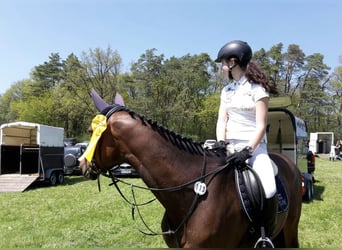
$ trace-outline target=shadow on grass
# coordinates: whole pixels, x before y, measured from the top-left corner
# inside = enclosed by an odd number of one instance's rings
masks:
[[[77,175],[79,176],[65,176],[65,179],[63,184],[61,185],[73,185],[78,183],[80,182],[87,181],[89,180],[82,175]]]
[[[323,195],[325,188],[323,185],[317,184],[320,182],[316,180],[314,186],[314,197],[313,195],[314,200],[324,201],[323,200]]]
[[[77,176],[66,175],[62,184],[58,184],[55,186],[63,186],[74,185],[76,184],[85,181],[89,181],[85,177],[81,175]],[[34,190],[38,188],[48,188],[52,187],[48,182],[40,181],[34,181],[25,191]]]

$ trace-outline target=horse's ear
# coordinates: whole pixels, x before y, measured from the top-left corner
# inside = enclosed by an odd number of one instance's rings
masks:
[[[91,96],[95,106],[98,110],[98,111],[102,111],[103,110],[109,106],[111,106],[105,102],[98,94],[94,89],[91,89]]]
[[[120,106],[125,106],[124,101],[121,95],[117,92],[115,96],[115,98],[114,103],[117,104],[122,105]]]

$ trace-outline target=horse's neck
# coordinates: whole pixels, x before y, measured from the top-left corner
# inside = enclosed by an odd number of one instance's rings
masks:
[[[119,125],[121,138],[127,150],[126,157],[129,161],[140,173],[147,185],[149,185],[160,188],[168,186],[173,186],[181,184],[199,176],[203,162],[203,156],[199,154],[194,154],[180,148],[165,138],[157,130],[146,124],[143,124],[138,118],[134,119],[126,116]],[[171,137],[174,135],[167,135]]]
[[[145,140],[141,140],[131,143],[130,160],[133,165],[137,168],[138,172],[141,172],[142,177],[147,179],[144,181],[149,185],[156,185],[160,188],[167,186],[178,185],[183,182],[188,181],[195,176],[197,176],[200,171],[203,160],[202,155],[193,155],[183,150],[180,150],[178,147],[167,141],[159,135],[155,133],[153,137],[149,137],[143,136]]]

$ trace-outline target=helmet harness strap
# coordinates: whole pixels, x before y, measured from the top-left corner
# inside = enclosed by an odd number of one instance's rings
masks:
[[[230,80],[233,80],[232,71],[232,69],[236,67],[238,64],[234,59],[234,63],[231,67],[231,65],[228,65],[229,72],[228,70],[228,76]]]

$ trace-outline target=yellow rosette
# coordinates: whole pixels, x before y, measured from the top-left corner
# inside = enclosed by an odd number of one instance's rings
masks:
[[[92,126],[92,135],[89,143],[86,150],[83,155],[79,158],[79,161],[83,160],[85,157],[88,162],[91,162],[93,157],[94,153],[97,143],[100,138],[102,134],[106,129],[107,127],[107,123],[106,116],[99,114],[100,115],[96,115],[92,121],[91,128]]]

